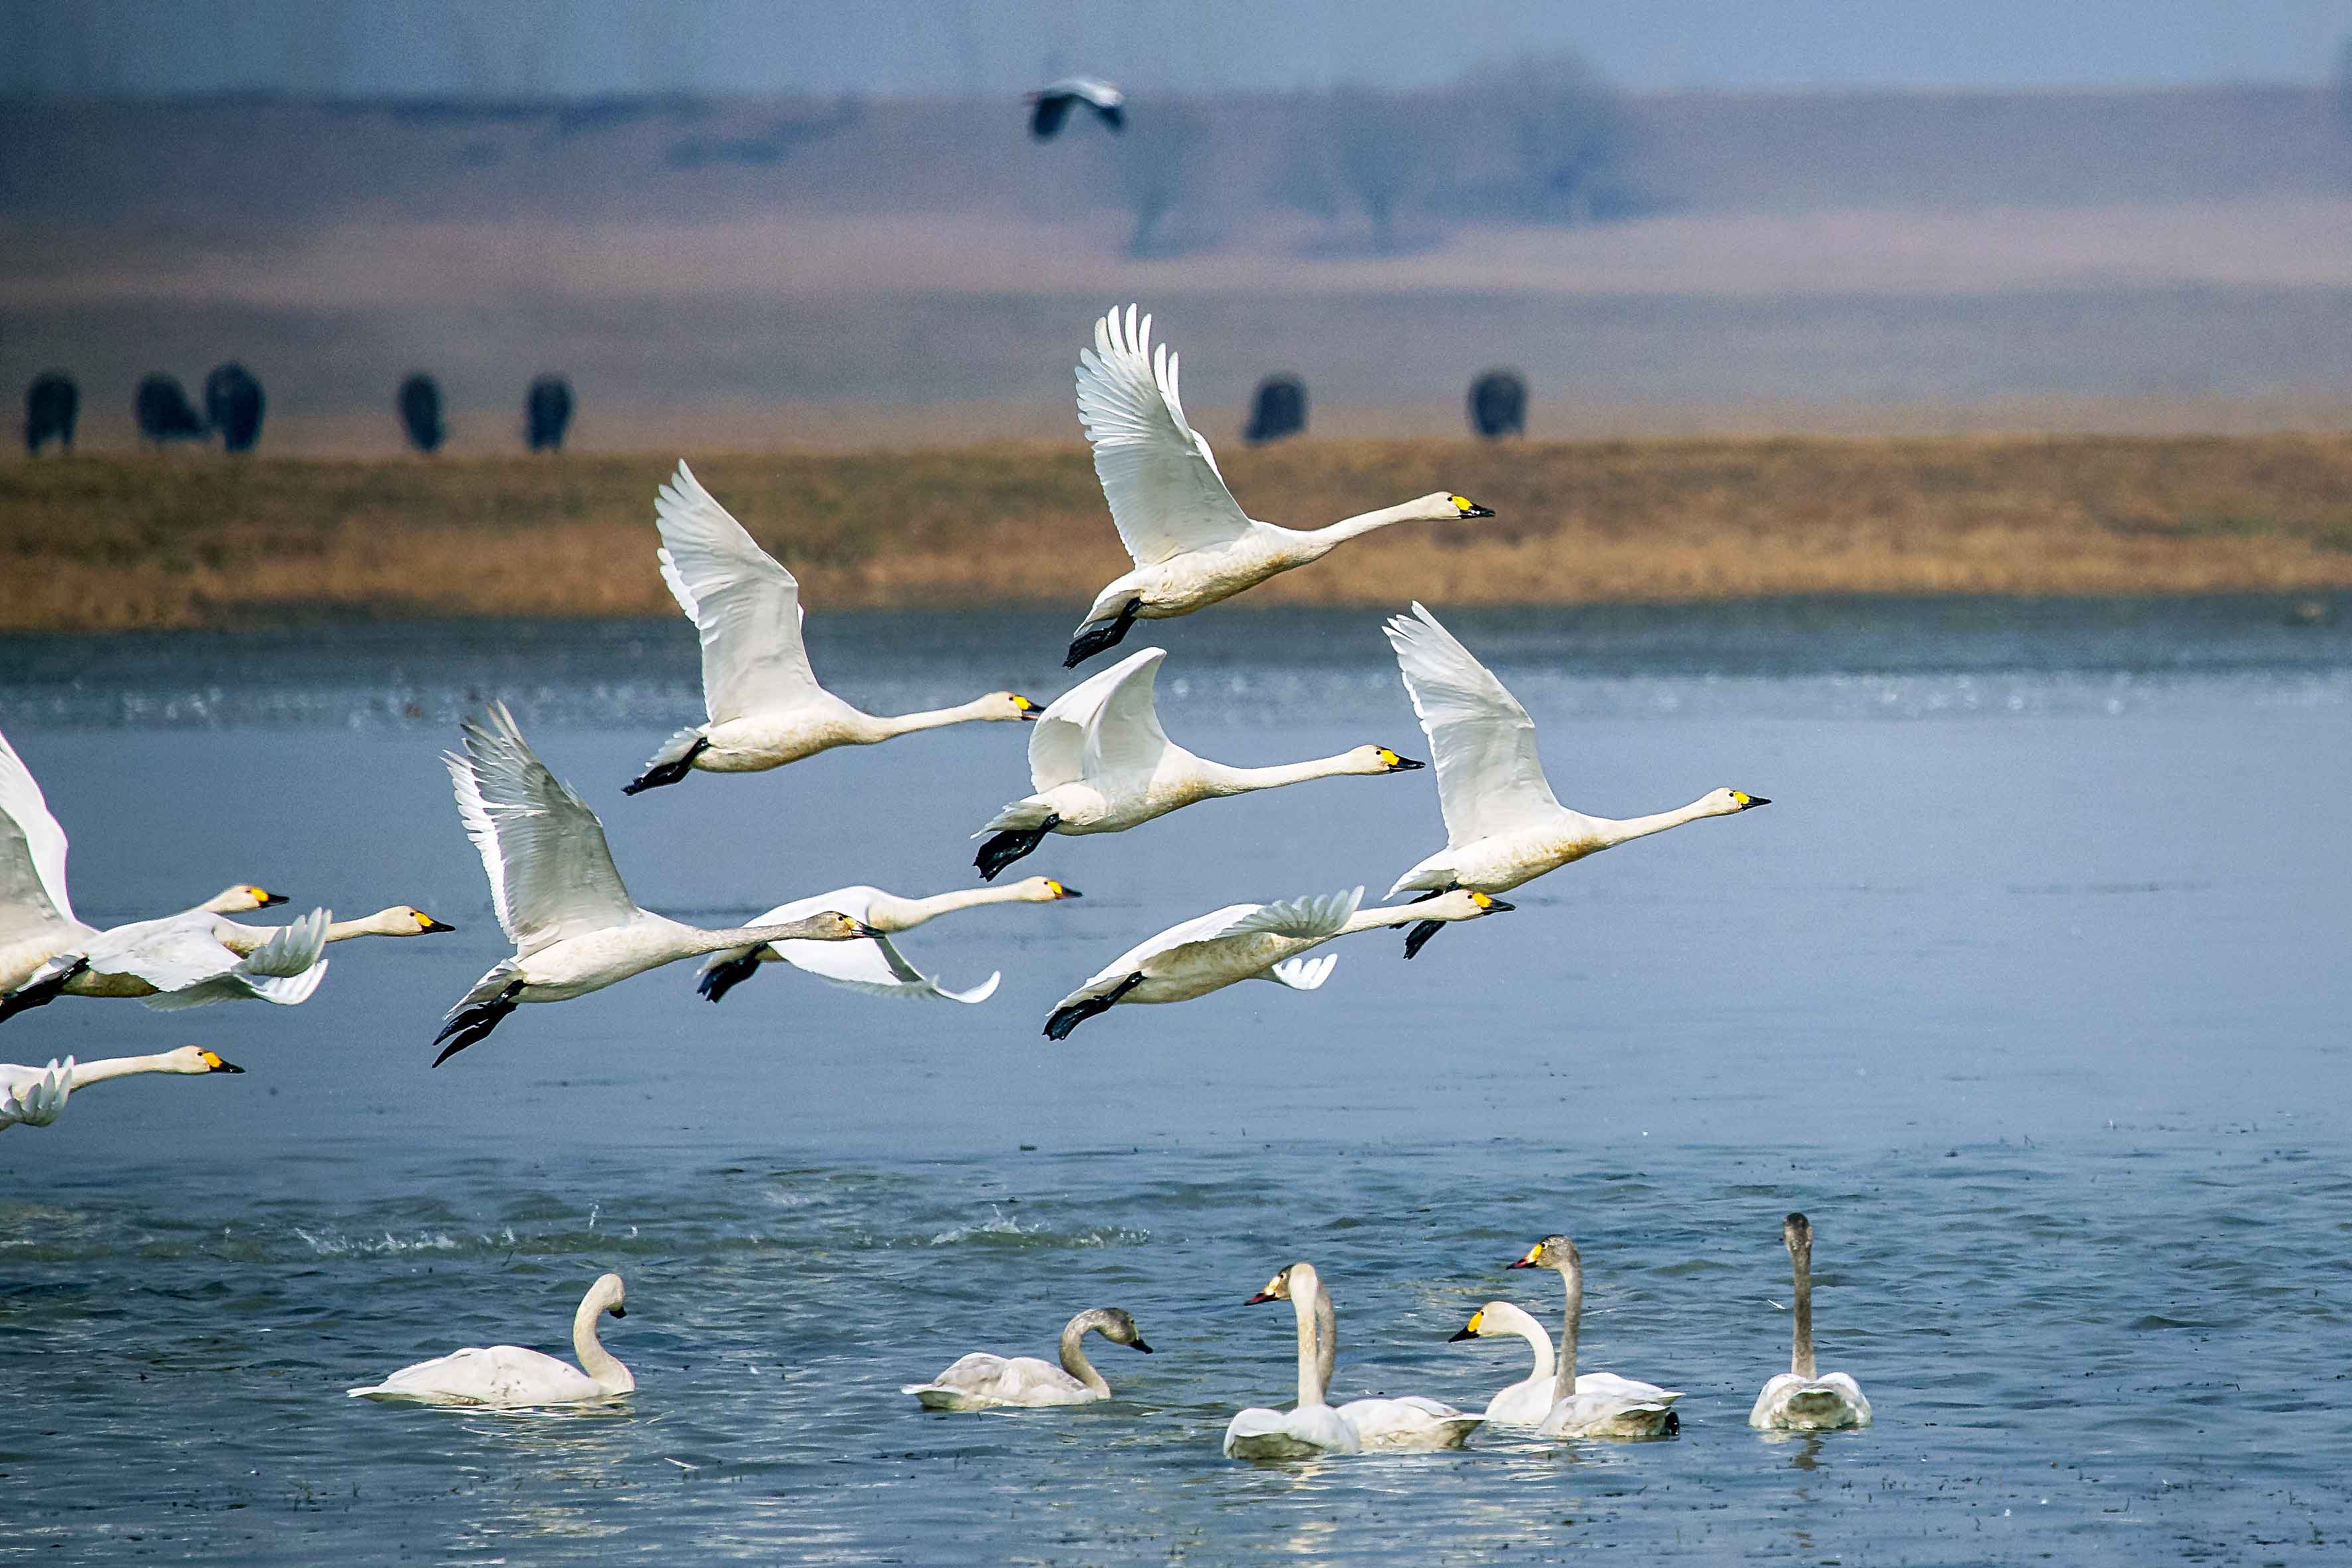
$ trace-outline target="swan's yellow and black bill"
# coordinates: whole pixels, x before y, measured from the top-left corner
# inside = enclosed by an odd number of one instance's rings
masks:
[[[1026,697],[1017,694],[1013,694],[1012,700],[1024,721],[1034,721],[1039,718],[1041,711],[1039,706]]]
[[[1538,1258],[1542,1251],[1542,1246],[1540,1242],[1530,1247],[1525,1256],[1507,1266],[1511,1268],[1524,1268],[1537,1267]]]
[[[271,893],[259,886],[247,886],[244,890],[255,900],[257,907],[267,908],[287,903],[289,900],[288,896]]]
[[[1451,1336],[1449,1342],[1457,1342],[1475,1338],[1479,1336],[1485,1310],[1482,1309],[1473,1315],[1465,1328]]]
[[[1155,1353],[1152,1347],[1139,1337],[1129,1342],[1130,1348],[1144,1353]]]
[[[1390,771],[1414,771],[1425,768],[1426,764],[1419,761],[1404,757],[1390,749],[1383,747],[1377,749],[1377,754]]]
[[[1769,798],[1754,796],[1742,791],[1733,790],[1731,795],[1741,810],[1768,805],[1772,803]]]
[[[622,1319],[626,1317],[625,1306],[619,1304],[615,1304],[609,1309],[611,1315],[617,1319]]]
[[[1269,1291],[1260,1290],[1247,1299],[1244,1304],[1259,1304],[1279,1299]]]
[[[1475,907],[1482,912],[1507,912],[1517,908],[1514,904],[1495,899],[1490,896],[1474,889],[1471,894]]]
[[[1048,879],[1045,884],[1055,899],[1073,899],[1084,897],[1081,891],[1067,887],[1055,879]]]
[[[1460,516],[1465,519],[1476,518],[1490,518],[1496,515],[1493,510],[1477,504],[1464,496],[1454,495],[1448,498],[1456,508]]]
[[[247,1069],[226,1061],[216,1054],[209,1050],[200,1050],[198,1054],[208,1071],[241,1074]]]
[[[447,932],[455,931],[457,928],[430,916],[420,910],[414,911],[418,921],[421,933]]]

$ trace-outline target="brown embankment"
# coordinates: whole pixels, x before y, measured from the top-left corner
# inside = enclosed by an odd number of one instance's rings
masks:
[[[1683,600],[1811,594],[2144,595],[2352,588],[2352,435],[1995,437],[1927,440],[1711,439],[1529,445],[1307,442],[1221,458],[1238,496],[1270,521],[1308,526],[1442,488],[1496,508],[1494,521],[1399,527],[1255,591],[1255,602],[1391,605],[1414,595],[1451,605]],[[671,461],[656,455],[378,460],[228,459],[180,451],[0,464],[0,630],[246,625],[324,616],[613,616],[675,614],[652,564],[651,494]],[[698,456],[702,479],[800,578],[817,606],[1049,603],[1076,612],[1126,564],[1082,449],[1011,445],[947,450]]]

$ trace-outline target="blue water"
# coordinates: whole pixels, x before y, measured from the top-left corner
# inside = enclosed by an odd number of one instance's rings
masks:
[[[631,891],[649,906],[714,924],[853,880],[917,894],[968,884],[971,830],[1025,786],[1019,731],[980,725],[624,800],[618,787],[695,702],[685,626],[340,626],[256,637],[0,640],[0,719],[67,826],[82,913],[128,919],[250,879],[351,914],[405,900],[461,926],[455,935],[344,944],[310,1003],[174,1014],[72,998],[0,1026],[0,1059],[212,1047],[247,1076],[124,1081],[86,1090],[56,1126],[0,1136],[0,1561],[753,1561],[920,1563],[1539,1562],[1604,1551],[1695,1562],[2336,1562],[2352,1531],[2345,1361],[2352,1221],[2350,815],[2352,630],[2285,625],[2273,602],[2119,605],[1916,603],[1449,617],[1530,706],[1561,796],[1611,815],[1657,809],[1729,784],[1776,804],[1612,852],[1519,890],[1517,912],[1447,932],[1409,965],[1384,933],[1350,940],[1321,992],[1244,986],[1180,1007],[1118,1009],[1055,1047],[1037,1033],[1055,999],[1133,940],[1219,903],[1386,883],[1441,839],[1430,773],[1335,781],[1197,807],[1119,837],[1051,842],[1026,864],[1087,897],[943,919],[901,943],[953,985],[1005,972],[983,1006],[884,1002],[772,968],[710,1007],[681,965],[565,1005],[521,1009],[487,1043],[429,1072],[440,1011],[504,950],[436,758],[461,711],[494,694],[604,817]],[[1557,1284],[1499,1267],[1553,1229],[1576,1237],[1589,1266],[1584,1363],[1688,1390],[1678,1439],[1625,1447],[1481,1436],[1467,1452],[1255,1469],[1217,1453],[1227,1415],[1290,1394],[1288,1309],[1240,1304],[1286,1261],[1316,1261],[1340,1311],[1339,1395],[1419,1392],[1473,1405],[1525,1373],[1523,1350],[1447,1337],[1495,1297],[1557,1319]],[[1426,755],[1370,615],[1227,612],[1167,627],[1161,710],[1172,736],[1220,760],[1265,763],[1373,741]],[[572,1306],[604,1268],[627,1277],[630,1315],[604,1331],[641,1390],[622,1414],[497,1415],[371,1406],[341,1390],[456,1344],[512,1341],[562,1352]],[[820,672],[876,709],[929,706],[999,684],[1051,696],[1064,616],[828,616],[810,627]],[[896,1392],[971,1349],[1047,1355],[1063,1320],[1094,1304],[1129,1307],[1159,1353],[1097,1352],[1118,1398],[1082,1412],[925,1414]],[[1814,1218],[1822,1365],[1857,1374],[1879,1413],[1869,1432],[1785,1443],[1744,1426],[1756,1387],[1787,1363],[1784,1211]]]

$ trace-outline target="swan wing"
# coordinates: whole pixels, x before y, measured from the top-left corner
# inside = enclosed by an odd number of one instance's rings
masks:
[[[1384,626],[1418,717],[1431,743],[1450,847],[1555,820],[1562,810],[1545,776],[1537,748],[1534,725],[1527,711],[1496,679],[1416,600],[1410,615],[1391,617]]]
[[[1034,789],[1042,792],[1086,779],[1091,762],[1090,736],[1104,719],[1106,707],[1140,674],[1142,720],[1163,748],[1167,742],[1156,717],[1153,689],[1157,668],[1166,650],[1147,647],[1076,684],[1051,701],[1032,727],[1027,745]],[[1136,719],[1130,703],[1122,703],[1122,722],[1132,724]]]
[[[1245,903],[1223,907],[1168,929],[1130,948],[1088,979],[1082,986],[1063,1000],[1064,1006],[1101,988],[1117,984],[1137,971],[1152,957],[1192,942],[1209,940],[1226,933],[1234,922],[1265,908],[1260,904]]]
[[[873,994],[913,998],[930,997],[976,1005],[994,993],[1002,973],[993,973],[979,985],[964,992],[952,991],[913,967],[886,934],[842,942],[793,941],[770,944],[776,956],[794,967],[836,984]]]
[[[1361,1445],[1368,1448],[1428,1448],[1459,1447],[1486,1418],[1419,1395],[1396,1398],[1373,1398],[1349,1402],[1338,1407],[1338,1415],[1354,1430]]]
[[[5,736],[0,734],[0,944],[74,918],[67,892],[66,874],[67,836],[47,806],[41,789]]]
[[[208,916],[184,917],[170,921],[124,956],[92,964],[114,973],[131,973],[157,986],[158,994],[146,999],[151,1009],[173,1010],[249,997],[291,1006],[308,999],[323,979],[329,963],[322,955],[330,912],[318,909],[276,931],[251,953],[241,957],[221,942],[215,924]],[[165,984],[162,976],[175,971],[191,975],[205,966],[212,971],[177,984]]]
[[[349,1389],[351,1396],[499,1406],[574,1403],[603,1397],[603,1391],[585,1373],[561,1360],[524,1347],[501,1345],[489,1347],[470,1347],[394,1372],[378,1384]]]
[[[797,707],[821,692],[805,652],[797,583],[702,486],[682,460],[672,479],[656,492],[656,525],[664,542],[657,553],[664,580],[700,636],[706,709],[713,723],[736,719],[755,711]]]
[[[1244,537],[1254,526],[1227,489],[1206,440],[1188,425],[1181,406],[1178,356],[1150,344],[1150,320],[1131,304],[1123,315],[1115,309],[1097,321],[1093,350],[1082,350],[1076,374],[1076,397],[1080,421],[1092,446],[1096,470],[1122,542],[1138,565],[1152,565],[1186,552],[1222,549]]]
[[[1086,776],[1100,784],[1122,779],[1139,784],[1150,778],[1170,744],[1156,713],[1156,673],[1165,656],[1164,649],[1143,649],[1116,668],[1121,678],[1113,683],[1087,724],[1086,735]]]
[[[462,820],[484,863],[499,921],[521,953],[529,954],[559,940],[622,924],[637,911],[613,862],[601,823],[582,800],[551,773],[525,742],[503,702],[492,702],[481,721],[467,721],[462,728],[463,752],[445,752]]]
[[[58,1120],[70,1094],[75,1058],[69,1055],[60,1062],[53,1058],[43,1070],[0,1066],[0,1130],[17,1124],[47,1126]]]
[[[1276,964],[1266,973],[1268,977],[1289,988],[1300,991],[1310,991],[1320,988],[1329,977],[1339,959],[1336,952],[1290,959]]]
[[[1351,890],[1263,904],[1237,918],[1217,935],[1234,935],[1265,932],[1286,937],[1307,939],[1327,938],[1340,933],[1360,905],[1365,889],[1360,886]]]

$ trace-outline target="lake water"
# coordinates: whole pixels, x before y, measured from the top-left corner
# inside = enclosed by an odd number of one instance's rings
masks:
[[[1082,902],[972,911],[901,939],[951,985],[1006,976],[983,1006],[886,1002],[772,967],[712,1007],[681,964],[571,1004],[520,1010],[488,1042],[427,1071],[441,1011],[505,950],[437,759],[462,711],[503,695],[551,766],[597,807],[640,901],[709,924],[850,881],[919,894],[969,884],[971,830],[1026,786],[1021,731],[982,724],[624,799],[618,788],[698,700],[684,626],[331,627],[258,636],[0,640],[0,718],[68,830],[80,912],[129,919],[250,879],[350,915],[406,900],[461,927],[456,935],[345,944],[310,1003],[171,1014],[68,999],[0,1027],[0,1058],[215,1047],[247,1076],[110,1083],[76,1098],[58,1125],[0,1137],[0,1562],[1498,1563],[1581,1557],[1864,1563],[2342,1561],[2352,1535],[2352,1052],[2351,603],[2315,627],[2252,599],[2098,605],[1936,602],[1448,616],[1531,708],[1562,797],[1612,816],[1661,809],[1727,784],[1776,804],[1622,848],[1519,889],[1517,912],[1446,932],[1410,965],[1388,932],[1350,939],[1319,993],[1244,985],[1183,1006],[1117,1009],[1056,1047],[1038,1034],[1053,1001],[1132,941],[1221,903],[1387,883],[1442,840],[1432,773],[1330,781],[1194,808],[1121,837],[1052,841],[1023,866],[1084,889]],[[1558,1447],[1495,1433],[1461,1453],[1253,1468],[1217,1451],[1231,1411],[1290,1397],[1288,1308],[1241,1305],[1284,1262],[1318,1263],[1342,1323],[1335,1396],[1422,1392],[1471,1406],[1525,1373],[1524,1351],[1447,1338],[1492,1297],[1557,1318],[1557,1282],[1499,1267],[1553,1229],[1578,1238],[1589,1267],[1584,1363],[1687,1390],[1676,1440]],[[1163,627],[1162,715],[1175,738],[1223,761],[1269,763],[1373,741],[1426,756],[1372,614],[1223,611]],[[629,1316],[604,1331],[640,1384],[623,1414],[501,1415],[372,1406],[341,1389],[457,1344],[511,1341],[559,1352],[578,1295],[604,1268],[627,1277]],[[810,625],[819,672],[875,709],[929,707],[1001,685],[1053,695],[1066,616],[829,616]],[[1097,1352],[1118,1398],[1073,1413],[931,1415],[896,1392],[971,1349],[1048,1355],[1062,1321],[1088,1305],[1129,1307],[1159,1353]],[[1857,1374],[1879,1415],[1866,1433],[1774,1442],[1743,1420],[1789,1347],[1780,1215],[1814,1218],[1821,1364]]]

